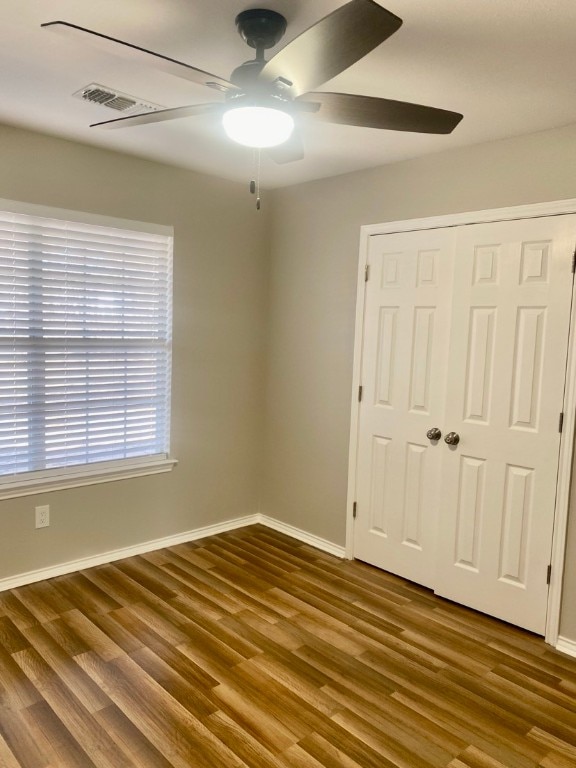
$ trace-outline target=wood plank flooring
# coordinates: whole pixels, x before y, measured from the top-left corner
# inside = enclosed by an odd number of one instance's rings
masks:
[[[342,561],[268,529],[255,526],[0,593],[0,768],[389,768],[574,768],[576,764],[576,661],[552,650],[538,637],[435,597],[429,591],[358,562]]]

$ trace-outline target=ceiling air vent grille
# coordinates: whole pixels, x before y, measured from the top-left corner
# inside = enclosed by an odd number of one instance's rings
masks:
[[[125,94],[113,89],[97,84],[91,84],[81,89],[73,94],[73,97],[112,109],[125,115],[138,114],[156,111],[163,108],[159,105]]]

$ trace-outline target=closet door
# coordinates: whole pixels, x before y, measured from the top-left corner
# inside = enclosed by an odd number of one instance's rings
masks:
[[[369,280],[366,285],[362,375],[363,390],[360,411],[357,476],[357,513],[354,548],[355,557],[427,586],[434,586],[436,556],[435,543],[438,519],[440,460],[447,447],[442,441],[428,439],[427,432],[434,427],[441,427],[444,415],[449,326],[452,287],[454,229],[435,230],[372,237],[369,252]]]
[[[442,484],[437,547],[437,568],[434,589],[439,594],[536,632],[544,632],[547,600],[547,568],[550,561],[560,440],[559,420],[562,409],[572,286],[572,260],[575,246],[576,216],[563,216],[466,226],[457,230],[449,362],[444,372],[447,390],[443,431],[459,434],[458,445],[443,445]]]

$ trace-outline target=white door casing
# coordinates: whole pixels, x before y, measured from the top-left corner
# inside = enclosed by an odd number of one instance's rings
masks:
[[[547,597],[546,568],[550,558],[559,443],[558,418],[562,407],[572,285],[571,267],[576,219],[563,216],[367,237],[371,273],[364,304],[362,357],[356,351],[357,381],[361,379],[364,393],[351,442],[351,493],[358,503],[359,515],[354,527],[354,555],[430,587],[443,595],[543,633]],[[457,447],[431,443],[424,434],[429,425],[460,433],[461,441]],[[418,262],[425,264],[433,251],[438,286],[421,291]],[[473,220],[474,213],[453,218],[451,223],[465,224]],[[382,371],[390,374],[387,401],[382,386]],[[405,257],[405,267],[392,267],[394,253]],[[422,231],[427,221],[403,223]],[[479,219],[497,218],[498,212],[482,212]],[[396,325],[396,346],[386,343]],[[447,323],[452,312],[449,354]],[[450,277],[454,249],[454,287]],[[513,217],[513,208],[501,218]],[[441,496],[438,479],[443,473]]]

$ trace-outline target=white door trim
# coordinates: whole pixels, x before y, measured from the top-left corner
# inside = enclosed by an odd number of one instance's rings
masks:
[[[353,507],[356,495],[359,409],[358,393],[361,381],[365,299],[365,276],[370,238],[377,235],[492,222],[523,219],[576,213],[576,198],[537,204],[462,213],[436,217],[389,222],[361,227],[355,326],[355,336],[352,384],[346,536],[346,557],[354,558],[353,543]],[[558,640],[566,539],[569,508],[569,498],[576,417],[576,287],[573,286],[571,324],[568,346],[567,377],[564,398],[564,420],[560,451],[554,528],[551,559],[551,579],[548,601],[545,641],[555,646]]]

